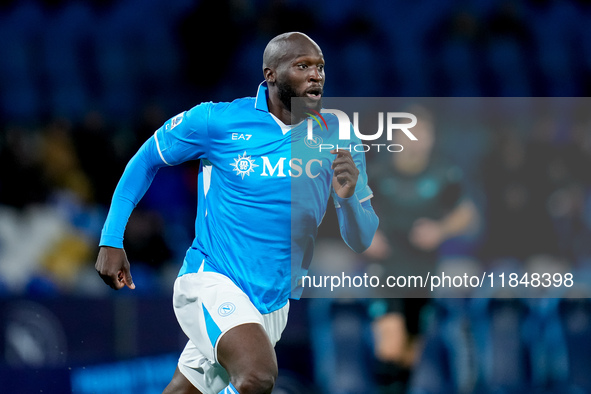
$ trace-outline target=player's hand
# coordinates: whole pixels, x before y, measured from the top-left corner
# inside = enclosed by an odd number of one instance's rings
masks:
[[[444,240],[444,233],[442,227],[439,222],[426,218],[422,218],[415,221],[409,235],[409,238],[412,244],[421,249],[427,251],[435,250]]]
[[[124,249],[104,246],[101,246],[99,252],[95,266],[95,268],[100,276],[107,285],[116,290],[118,290],[126,286],[131,289],[135,289],[135,288],[130,271],[130,265],[125,253]]]
[[[354,193],[359,174],[359,170],[357,168],[349,151],[333,149],[330,153],[338,155],[333,162],[331,168],[334,170],[332,182],[333,188],[340,198],[350,198]]]

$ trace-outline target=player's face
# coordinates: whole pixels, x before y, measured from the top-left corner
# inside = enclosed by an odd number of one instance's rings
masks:
[[[306,107],[319,110],[321,107],[321,102],[325,80],[324,63],[324,59],[321,51],[316,44],[307,40],[303,42],[297,42],[292,45],[289,52],[294,55],[285,58],[277,69],[277,85],[280,99],[287,109],[291,109],[291,97],[302,97]]]
[[[408,139],[404,133],[398,131],[398,132],[394,134],[393,142],[404,146],[403,154],[409,157],[415,157],[428,158],[433,150],[435,139],[435,131],[434,126],[430,120],[426,120],[417,115],[417,124],[412,128],[412,132],[418,140],[409,143]]]

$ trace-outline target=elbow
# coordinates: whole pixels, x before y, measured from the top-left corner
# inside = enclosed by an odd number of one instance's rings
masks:
[[[364,252],[368,249],[371,244],[371,240],[368,242],[364,242],[367,240],[363,240],[363,241],[358,244],[360,245],[350,245],[351,249],[355,252],[360,254]]]
[[[362,231],[358,235],[356,242],[352,242],[349,246],[351,249],[357,253],[362,253],[368,249],[371,245],[379,224],[379,219],[375,215],[370,224]]]
[[[371,244],[373,237],[365,237],[361,239],[360,238],[359,242],[348,246],[355,252],[360,254],[364,252],[368,249]]]
[[[371,245],[378,228],[379,222],[378,218],[376,216],[376,219],[372,226],[371,231],[363,238],[362,247],[358,250],[355,251],[358,253],[362,253],[366,251]]]

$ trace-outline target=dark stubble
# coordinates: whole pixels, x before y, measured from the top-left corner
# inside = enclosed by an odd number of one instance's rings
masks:
[[[309,108],[319,111],[322,107],[321,100],[315,102],[311,102],[305,98],[293,101],[295,105],[292,109],[292,98],[299,97],[294,89],[289,83],[277,81],[277,85],[279,98],[282,103],[292,114],[292,121],[296,124],[307,117],[306,112],[309,112]]]

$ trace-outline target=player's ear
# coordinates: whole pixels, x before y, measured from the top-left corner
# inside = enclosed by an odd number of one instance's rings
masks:
[[[276,75],[274,70],[268,67],[265,67],[263,71],[264,77],[267,82],[267,83],[271,84],[275,83],[276,79]]]

